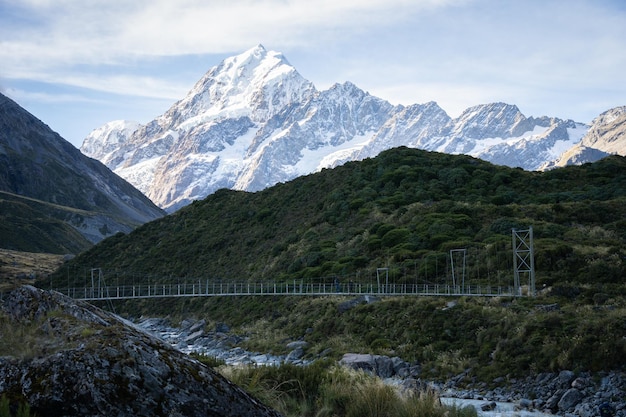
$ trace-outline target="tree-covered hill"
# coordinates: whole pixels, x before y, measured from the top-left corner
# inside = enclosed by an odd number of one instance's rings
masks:
[[[467,274],[469,282],[496,285],[512,284],[513,267],[511,236],[512,229],[533,227],[537,288],[594,288],[590,293],[623,290],[623,278],[626,274],[626,158],[613,156],[595,163],[540,172],[531,172],[499,166],[466,156],[434,153],[404,147],[383,152],[376,158],[355,162],[307,176],[254,193],[221,190],[170,215],[146,224],[126,235],[118,234],[103,241],[66,264],[43,286],[59,287],[84,285],[92,268],[101,268],[109,283],[157,281],[162,282],[185,279],[254,281],[281,280],[328,280],[332,277],[369,281],[379,267],[389,268],[389,278],[398,283],[429,282],[443,283],[450,279],[448,264],[451,249],[467,249]]]

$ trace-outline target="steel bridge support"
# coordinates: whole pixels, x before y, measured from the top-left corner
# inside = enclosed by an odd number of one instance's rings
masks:
[[[512,230],[512,242],[514,262],[514,290],[517,296],[522,296],[522,288],[520,280],[520,275],[526,275],[528,279],[528,296],[536,296],[535,285],[534,247],[533,242],[533,230],[530,226],[528,229],[521,230],[515,229]]]

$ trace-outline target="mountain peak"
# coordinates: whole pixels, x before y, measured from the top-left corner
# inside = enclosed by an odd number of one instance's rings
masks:
[[[281,53],[267,50],[260,44],[241,54],[225,59],[218,65],[210,69],[196,84],[184,99],[175,105],[177,111],[184,114],[185,119],[200,116],[219,119],[246,116],[256,121],[264,121],[282,109],[286,101],[299,100],[314,91],[313,85],[302,77]]]
[[[622,155],[626,154],[626,106],[620,106],[606,111],[594,119],[591,127],[585,136],[581,141],[581,144],[591,148],[595,148],[608,153],[616,153]]]
[[[97,159],[106,164],[110,163],[110,155],[121,146],[122,146],[129,137],[141,126],[138,122],[123,120],[115,120],[109,122],[102,126],[93,130],[83,141],[80,149],[82,153],[90,157]]]
[[[517,106],[501,102],[495,102],[493,103],[483,104],[471,107],[465,110],[455,121],[456,127],[454,133],[460,136],[478,138],[487,135],[494,135],[502,138],[506,138],[528,130],[525,122],[528,120],[520,111]]]

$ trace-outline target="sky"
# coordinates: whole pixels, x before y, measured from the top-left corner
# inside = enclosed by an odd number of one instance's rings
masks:
[[[183,98],[201,76],[224,59],[261,44],[267,49],[282,52],[289,62],[320,91],[345,80],[393,104],[437,103],[452,117],[458,117],[467,107],[494,102],[515,103],[526,117],[549,116],[589,123],[602,112],[626,103],[626,0],[0,0],[0,90],[79,148],[86,135],[108,121],[123,119],[146,123],[164,113],[176,101]]]

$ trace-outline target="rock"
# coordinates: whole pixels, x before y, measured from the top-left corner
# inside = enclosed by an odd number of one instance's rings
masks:
[[[574,372],[567,370],[565,370],[560,372],[557,378],[556,382],[558,386],[558,388],[570,388],[572,383],[575,378],[575,376]]]
[[[533,408],[533,403],[531,400],[523,398],[523,399],[520,400],[518,404],[520,409],[526,409],[528,410]]]
[[[318,357],[320,358],[324,358],[328,356],[332,353],[332,349],[330,348],[328,348],[319,353]]]
[[[559,410],[564,411],[568,411],[573,410],[574,406],[575,406],[580,402],[583,397],[583,395],[578,389],[574,388],[570,388],[570,389],[566,391],[558,402],[558,406]]]
[[[399,357],[393,357],[391,359],[393,366],[393,370],[395,375],[405,374],[405,376],[408,376],[408,372],[410,365]]]
[[[191,344],[198,339],[204,334],[204,331],[203,330],[199,330],[195,332],[186,337],[185,336],[184,342],[188,344]]]
[[[290,352],[287,356],[286,361],[289,362],[294,362],[300,360],[304,355],[304,350],[302,347],[298,347]]]
[[[339,362],[340,365],[348,367],[357,370],[362,370],[370,373],[375,374],[376,365],[375,364],[374,356],[370,354],[364,354],[346,353]]]
[[[548,399],[545,404],[546,408],[547,409],[553,412],[555,412],[559,409],[558,404],[562,396],[565,391],[563,390],[558,390],[551,395]]]
[[[575,388],[581,391],[585,389],[587,387],[588,383],[586,379],[581,377],[577,377],[571,384],[571,388]]]
[[[253,362],[256,364],[261,365],[265,364],[269,362],[269,356],[266,354],[257,354],[259,355],[255,355],[250,358],[252,362]]]
[[[205,365],[193,359],[147,332],[89,304],[74,300],[52,291],[44,291],[31,287],[23,287],[4,297],[0,303],[0,318],[10,320],[14,328],[19,329],[28,326],[29,335],[34,338],[27,358],[24,351],[0,352],[0,395],[5,394],[10,398],[24,398],[30,405],[32,413],[47,416],[202,416],[210,415],[229,416],[280,416],[276,413]],[[16,331],[16,345],[21,342]]]
[[[421,366],[419,365],[414,365],[409,368],[409,375],[412,377],[419,377],[422,371]]]
[[[487,402],[480,405],[480,409],[485,412],[488,411],[494,411],[497,405],[495,402]]]
[[[392,360],[389,357],[376,355],[374,356],[376,375],[382,378],[388,378],[394,375],[394,368]]]
[[[370,304],[381,300],[377,297],[369,295],[364,295],[351,300],[346,301],[339,304],[338,309],[339,313],[341,314],[361,304]]]
[[[192,334],[203,330],[206,324],[206,321],[204,320],[200,320],[192,325],[188,330],[189,333],[193,333]]]
[[[580,406],[576,407],[575,412],[576,415],[580,417],[597,417],[599,414],[595,412],[594,407],[590,404],[580,404]]]
[[[413,378],[404,378],[400,384],[401,391],[412,393],[417,393],[421,392],[433,387],[428,387],[425,383],[417,379]]]
[[[305,341],[294,341],[289,343],[285,346],[289,349],[295,349],[300,348],[305,349],[309,344]]]
[[[229,333],[231,329],[230,328],[227,324],[223,323],[218,323],[217,322],[215,331],[218,333]]]
[[[388,378],[395,375],[395,371],[394,360],[386,356],[380,355],[346,353],[339,362],[339,364],[345,366],[358,370],[362,370],[376,376],[383,378]],[[395,360],[395,364],[399,366],[399,358]],[[408,365],[402,369],[409,367]]]

